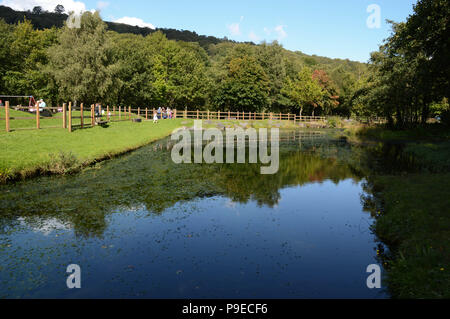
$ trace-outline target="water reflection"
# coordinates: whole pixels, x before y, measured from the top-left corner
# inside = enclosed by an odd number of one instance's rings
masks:
[[[370,231],[370,216],[362,213],[360,197],[365,174],[381,165],[372,152],[379,152],[376,147],[354,146],[321,132],[283,132],[280,147],[280,169],[276,175],[261,175],[257,164],[196,164],[176,165],[169,159],[172,143],[169,139],[155,143],[121,158],[99,164],[75,176],[42,178],[0,187],[0,296],[74,297],[74,292],[65,290],[65,265],[74,262],[86,265],[91,288],[77,293],[83,297],[257,297],[261,298],[282,297],[375,297],[384,296],[365,288],[365,267],[375,260],[375,240]],[[335,266],[342,270],[342,274],[336,277],[333,273]]]

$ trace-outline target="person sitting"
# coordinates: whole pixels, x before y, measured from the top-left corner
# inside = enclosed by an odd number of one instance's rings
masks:
[[[40,101],[39,99],[39,109],[41,113],[47,105],[46,104],[42,98]]]
[[[4,107],[3,101],[1,99],[0,102],[0,107]]]

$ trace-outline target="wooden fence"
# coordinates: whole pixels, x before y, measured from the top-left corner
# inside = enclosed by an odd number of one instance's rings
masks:
[[[76,129],[92,127],[110,122],[129,121],[136,119],[147,120],[153,120],[153,114],[157,111],[153,108],[139,108],[108,106],[100,108],[96,110],[94,105],[86,107],[82,103],[78,106],[73,106],[71,102],[64,104],[60,107],[47,107],[41,110],[35,107],[26,107],[21,105],[10,108],[9,102],[6,102],[4,109],[4,118],[0,117],[0,121],[5,121],[5,126],[6,132],[21,130],[56,128],[63,128],[72,131]],[[172,118],[178,118],[204,120],[225,120],[258,121],[269,120],[301,122],[321,122],[327,119],[324,117],[300,116],[295,114],[285,113],[269,113],[218,111],[202,111],[198,110],[192,111],[186,110],[180,111],[172,110]],[[11,110],[27,112],[24,116],[17,116],[11,115]]]
[[[203,120],[238,120],[247,121],[270,120],[279,120],[283,121],[304,122],[314,122],[325,121],[327,118],[320,116],[300,116],[295,114],[287,113],[265,113],[249,112],[213,111],[198,111],[200,110],[193,111],[185,110],[178,112],[178,118],[194,119]]]

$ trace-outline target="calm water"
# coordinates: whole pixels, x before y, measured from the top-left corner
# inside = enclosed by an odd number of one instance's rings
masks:
[[[241,164],[207,164],[175,165],[170,158],[171,141],[167,140],[157,142],[121,158],[97,165],[76,176],[62,177],[47,177],[0,187],[0,297],[15,298],[55,297],[60,298],[98,297],[151,298],[387,298],[384,290],[371,290],[366,287],[367,265],[379,263],[376,250],[379,244],[370,229],[373,219],[365,209],[365,176],[378,169],[395,169],[396,161],[380,162],[375,154],[393,151],[382,146],[353,146],[325,135],[305,132],[287,132],[282,134],[280,170],[276,176],[259,175],[259,165]],[[82,271],[82,289],[69,290],[66,286],[68,264],[79,264]],[[391,158],[402,156],[394,152]]]

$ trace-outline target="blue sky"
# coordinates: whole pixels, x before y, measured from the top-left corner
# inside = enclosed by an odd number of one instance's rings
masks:
[[[1,0],[0,3],[12,6],[32,6],[40,2],[52,7],[56,3],[61,3],[67,7],[84,5],[87,10],[101,8],[102,18],[109,21],[130,21],[135,24],[145,23],[150,26],[190,30],[202,34],[228,38],[239,41],[252,41],[257,43],[262,40],[271,41],[277,39],[288,49],[301,51],[308,54],[313,54],[335,58],[345,58],[364,62],[368,60],[371,52],[377,50],[378,46],[390,33],[390,29],[384,20],[404,21],[412,12],[415,0],[282,0],[275,1],[257,0],[229,0],[225,1],[203,0],[184,1],[180,0],[163,1],[145,0],[41,0]],[[367,13],[367,7],[372,4],[377,4],[381,10],[381,28],[369,28],[366,22],[371,13]]]

